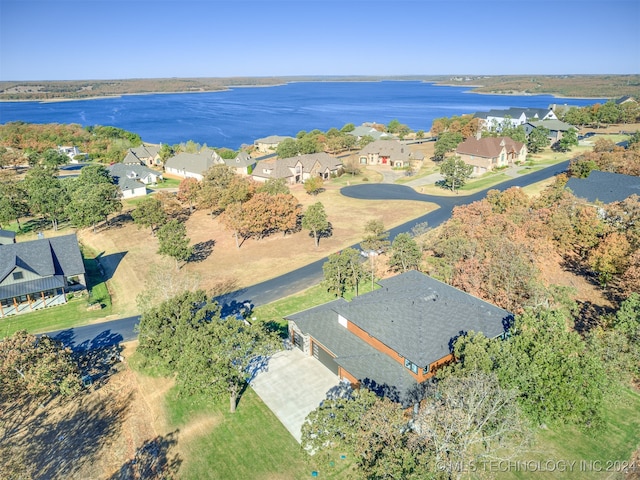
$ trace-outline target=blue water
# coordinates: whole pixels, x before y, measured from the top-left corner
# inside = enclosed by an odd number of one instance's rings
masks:
[[[145,142],[176,144],[190,140],[213,147],[227,147],[235,149],[244,144],[252,144],[255,139],[275,134],[294,136],[301,130],[340,128],[348,123],[376,122],[386,124],[395,118],[415,130],[430,130],[433,119],[483,111],[493,108],[523,107],[546,108],[549,104],[566,102],[548,95],[530,96],[472,95],[467,87],[446,87],[415,81],[385,81],[381,82],[303,82],[271,87],[243,87],[220,92],[138,95],[88,100],[57,102],[14,102],[0,103],[0,122],[21,121],[32,123],[76,123],[83,126],[98,125],[114,126],[139,134]],[[589,105],[606,99],[567,99],[571,105]]]

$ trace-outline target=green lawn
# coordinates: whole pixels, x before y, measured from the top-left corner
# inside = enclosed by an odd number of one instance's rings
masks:
[[[113,313],[111,299],[106,285],[98,269],[95,259],[95,254],[84,249],[83,253],[89,294],[78,298],[71,298],[67,304],[38,310],[27,314],[15,315],[0,319],[0,337],[8,336],[19,330],[26,330],[32,333],[37,333],[68,328],[89,323],[93,320],[105,317]],[[99,303],[104,306],[99,310],[87,310],[90,303]]]
[[[252,316],[261,321],[270,322],[274,322],[280,325],[281,329],[286,329],[286,322],[282,319],[288,315],[301,311],[332,301],[336,299],[336,296],[326,291],[326,288],[321,285],[317,285],[290,296],[262,306],[255,308]],[[364,281],[359,288],[359,295],[371,291],[371,285],[370,281]],[[354,291],[345,292],[345,299],[350,300],[356,295]]]
[[[178,188],[181,181],[181,180],[173,178],[165,178],[165,179],[154,186],[152,186],[148,187],[152,190],[158,190],[170,188]]]
[[[640,392],[624,389],[608,402],[605,418],[606,426],[602,432],[586,432],[572,426],[559,426],[538,432],[532,454],[523,455],[520,461],[556,461],[575,462],[573,472],[514,472],[498,475],[498,478],[568,479],[581,478],[591,479],[610,478],[624,478],[613,470],[605,471],[607,462],[624,462],[629,460],[633,451],[640,445]],[[581,472],[581,460],[602,467],[603,471],[588,471],[584,464]]]

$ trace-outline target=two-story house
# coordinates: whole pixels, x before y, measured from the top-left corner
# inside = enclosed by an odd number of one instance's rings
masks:
[[[86,288],[85,270],[76,235],[71,234],[47,239],[43,238],[31,241],[0,243],[0,317],[27,312],[42,308],[66,303],[65,291]]]
[[[455,152],[465,163],[474,167],[472,175],[477,176],[493,170],[496,168],[510,166],[516,163],[526,161],[527,151],[526,144],[515,141],[508,137],[490,137],[480,138],[470,137],[458,145]]]
[[[151,166],[162,166],[162,161],[159,154],[160,150],[160,147],[149,145],[143,145],[141,146],[128,149],[127,153],[122,162],[124,164],[137,164]]]
[[[346,379],[356,386],[361,385],[397,401],[408,404],[421,383],[431,378],[438,367],[453,360],[452,351],[453,343],[457,337],[471,331],[481,332],[490,339],[504,335],[512,320],[512,315],[507,311],[416,271],[410,271],[378,282],[381,288],[355,298],[349,302],[339,299],[311,309],[288,316],[290,338],[295,346],[316,359],[342,379]]]
[[[513,127],[524,125],[527,121],[558,120],[552,108],[521,108],[513,107],[508,109],[493,109],[487,112],[477,112],[473,115],[480,120],[479,124],[481,129],[495,131],[499,131],[503,125],[509,124]]]

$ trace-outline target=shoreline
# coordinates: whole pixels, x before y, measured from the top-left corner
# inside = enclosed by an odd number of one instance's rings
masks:
[[[458,85],[450,83],[440,83],[436,80],[431,81],[427,80],[410,80],[394,79],[386,80],[382,79],[362,80],[294,80],[266,85],[252,85],[248,84],[236,85],[228,85],[218,89],[209,90],[156,92],[138,92],[92,96],[88,97],[71,98],[65,97],[46,99],[6,99],[0,98],[0,103],[12,103],[31,102],[47,104],[51,103],[121,98],[126,96],[141,95],[197,94],[202,93],[211,93],[229,91],[235,88],[267,88],[281,86],[296,83],[375,83],[384,81],[413,82],[427,83],[439,87],[446,87],[469,88],[464,93],[483,95],[518,96],[540,96],[545,95],[560,99],[598,99],[606,97],[566,96],[556,94],[548,92],[544,93],[513,92],[509,93],[487,92],[476,91],[479,88],[484,87],[484,85]]]

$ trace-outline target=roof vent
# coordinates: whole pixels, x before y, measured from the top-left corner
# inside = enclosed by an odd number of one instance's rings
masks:
[[[437,299],[437,294],[433,293],[435,294],[431,294],[425,297],[424,298],[425,301],[434,301],[434,303]]]

